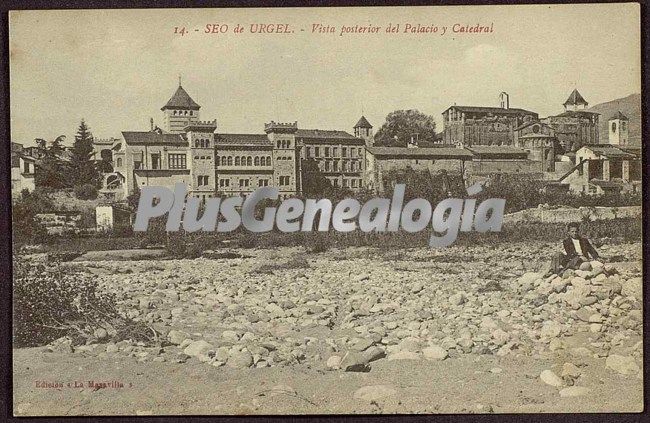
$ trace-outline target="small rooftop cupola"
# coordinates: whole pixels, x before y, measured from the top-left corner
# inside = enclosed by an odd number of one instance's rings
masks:
[[[199,111],[200,107],[189,95],[183,88],[179,76],[179,85],[175,93],[161,109],[164,114],[164,128],[167,132],[176,133],[182,133],[184,128],[191,123],[199,120]]]
[[[588,102],[584,99],[577,89],[574,89],[568,98],[563,105],[566,111],[571,111],[584,110],[588,106]]]
[[[608,120],[609,138],[609,144],[615,145],[624,146],[628,145],[629,137],[629,130],[628,125],[629,119],[623,114],[619,111]]]
[[[354,131],[354,136],[358,138],[364,139],[368,147],[372,146],[374,141],[373,134],[373,127],[363,115],[353,127]]]

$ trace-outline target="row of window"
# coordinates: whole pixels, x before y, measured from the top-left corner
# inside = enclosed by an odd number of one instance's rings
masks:
[[[186,154],[174,154],[170,153],[169,155],[168,153],[168,163],[169,169],[185,169],[187,168],[186,159]]]
[[[219,188],[228,188],[231,186],[230,182],[232,181],[229,179],[225,179],[219,178]],[[245,188],[250,186],[250,179],[240,178],[238,182],[240,188]],[[258,187],[264,187],[269,186],[270,180],[268,179],[258,179]]]
[[[342,181],[342,187],[345,188],[361,188],[362,186],[362,179],[358,178],[344,178]],[[339,179],[332,179],[330,181],[334,187],[339,187]]]
[[[190,111],[186,110],[174,110],[173,113],[174,116],[185,116],[190,115],[188,116],[193,116],[193,112],[191,109]]]
[[[200,175],[196,178],[198,179],[197,184],[199,186],[205,186],[209,185],[209,176],[204,176]]]
[[[270,156],[251,156],[221,157],[217,156],[215,159],[217,166],[272,166],[272,159]],[[168,169],[187,169],[186,154],[172,153],[168,153]],[[349,161],[343,160],[341,167],[341,171],[346,172],[354,172],[361,171],[361,162],[353,160]],[[321,168],[328,172],[339,172],[339,160],[325,160]],[[156,170],[162,168],[161,153],[153,153],[151,157],[150,169]],[[134,169],[142,169],[142,161],[134,160]],[[194,160],[209,160],[212,156],[194,156]],[[117,158],[115,167],[122,168],[122,158]],[[293,160],[288,156],[281,156],[277,160]]]
[[[232,156],[222,157],[216,156],[216,165],[229,166],[235,165],[236,166],[271,166],[272,160],[270,156],[255,156],[254,158],[251,156],[242,157],[238,156],[233,158]]]
[[[291,141],[287,140],[278,140],[277,143],[277,147],[278,149],[283,148],[292,148],[291,145]]]
[[[339,170],[339,160],[326,160],[320,164],[319,168],[327,172],[337,172],[341,171],[346,172],[358,172],[362,170],[361,166],[361,162],[357,161],[342,161],[341,170]]]
[[[206,148],[210,147],[210,140],[208,139],[199,139],[195,140],[195,147],[200,148]]]
[[[170,153],[168,155],[168,169],[187,169],[186,154]],[[150,165],[149,169],[155,170],[162,169],[161,157],[160,153],[151,154],[151,158]],[[143,164],[141,160],[134,160],[134,169],[143,169]],[[117,167],[121,167],[122,163],[120,157],[117,160]]]
[[[310,146],[306,146],[306,157],[317,157],[315,158],[321,157],[321,152],[323,157],[339,157],[338,147],[328,147]],[[341,157],[348,157],[348,152],[350,155],[350,157],[363,157],[363,148],[359,147],[341,147]]]

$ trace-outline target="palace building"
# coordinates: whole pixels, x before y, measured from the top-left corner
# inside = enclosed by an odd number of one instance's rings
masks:
[[[200,104],[197,104],[179,83],[176,92],[161,109],[163,113],[163,128],[155,127],[152,118],[149,131],[123,131],[121,138],[96,141],[94,156],[111,159],[113,171],[104,174],[104,183],[100,193],[115,200],[122,200],[144,186],[164,186],[172,189],[179,182],[187,185],[189,194],[203,199],[223,195],[227,196],[250,193],[262,186],[274,186],[279,188],[280,196],[284,198],[301,192],[301,167],[303,160],[315,159],[320,169],[334,186],[356,190],[363,188],[365,145],[373,130],[364,117],[360,122],[365,121],[364,128],[353,128],[362,136],[356,137],[344,131],[309,129],[299,129],[297,122],[287,123],[270,122],[265,124],[263,132],[250,134],[219,133],[217,121],[200,121]]]

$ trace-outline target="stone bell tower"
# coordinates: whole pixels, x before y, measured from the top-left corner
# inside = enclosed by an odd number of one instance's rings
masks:
[[[353,128],[354,130],[354,136],[365,140],[366,147],[370,147],[374,144],[373,131],[373,127],[363,115]]]
[[[625,146],[628,145],[629,133],[629,119],[619,111],[615,115],[610,118],[608,122],[609,140],[609,144],[621,146]]]

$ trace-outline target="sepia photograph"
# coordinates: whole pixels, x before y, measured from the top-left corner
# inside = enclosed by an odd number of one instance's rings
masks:
[[[12,247],[12,383],[14,416],[297,415],[573,413],[640,413],[644,410],[643,329],[641,7],[638,3],[348,7],[10,10],[8,22]]]

